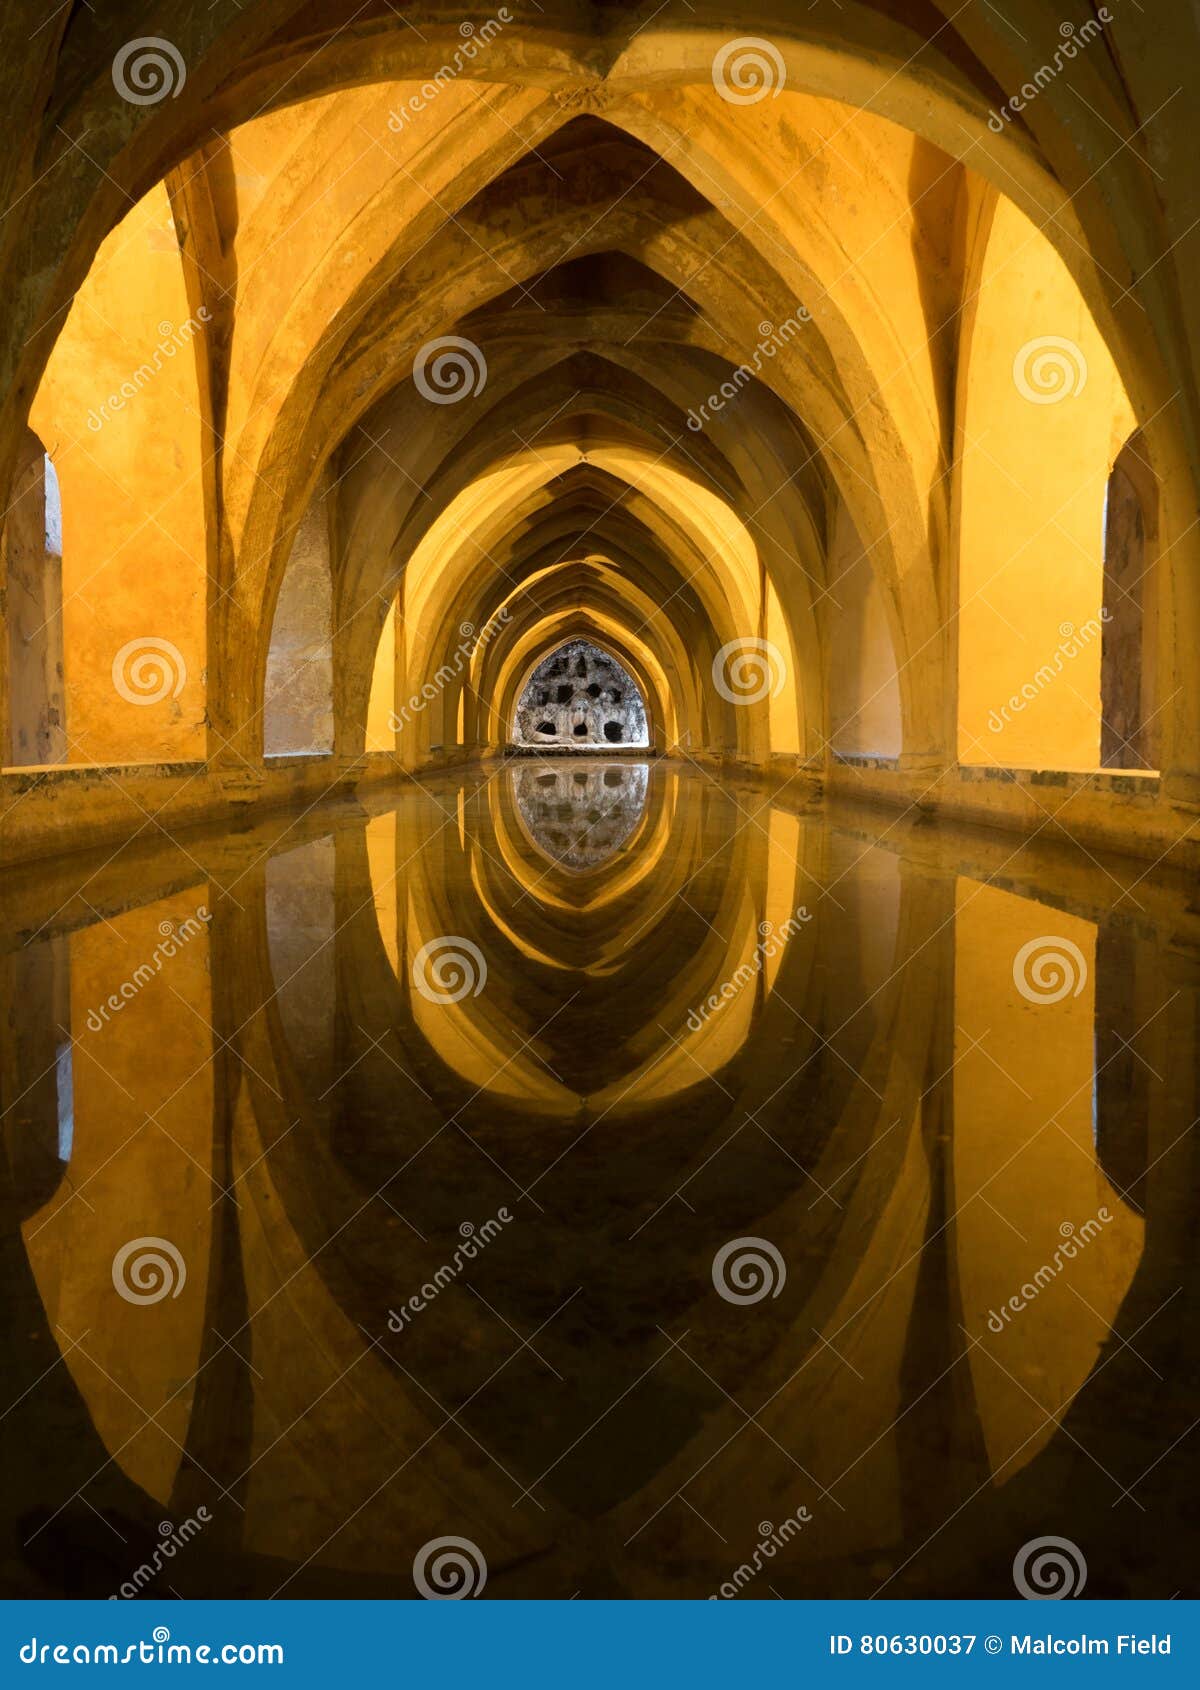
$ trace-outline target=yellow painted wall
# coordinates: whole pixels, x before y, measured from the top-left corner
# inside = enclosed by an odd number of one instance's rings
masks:
[[[191,315],[166,189],[161,184],[140,201],[106,239],[62,326],[30,413],[31,423],[54,459],[62,494],[67,762],[200,759],[205,752],[206,562],[199,401],[194,340],[206,327]]]
[[[838,506],[830,546],[829,577],[829,736],[835,752],[897,757],[901,749],[900,695],[894,650],[879,581],[844,504]]]
[[[1047,240],[1011,202],[998,202],[978,286],[973,327],[964,333],[959,450],[959,760],[1013,767],[1088,769],[1099,766],[1104,497],[1112,463],[1136,421],[1113,361],[1074,280]]]

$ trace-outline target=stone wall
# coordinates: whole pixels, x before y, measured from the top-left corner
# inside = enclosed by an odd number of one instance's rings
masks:
[[[650,745],[645,705],[636,683],[616,660],[588,642],[577,640],[564,645],[537,665],[518,702],[513,742],[523,746],[548,746],[577,749],[623,745],[644,748]]]

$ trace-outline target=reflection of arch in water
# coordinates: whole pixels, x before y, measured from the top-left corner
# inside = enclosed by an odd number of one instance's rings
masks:
[[[1004,1058],[1002,1039],[1027,1041],[1031,1015],[1057,1012],[1028,1005],[1014,990],[1010,969],[988,969],[997,930],[1011,933],[1014,915],[1005,892],[962,887],[957,913],[963,945],[955,958],[946,883],[933,875],[902,874],[885,851],[840,848],[792,817],[799,831],[801,862],[846,905],[849,901],[843,871],[862,856],[860,883],[880,887],[864,901],[858,920],[879,928],[878,912],[895,907],[891,937],[844,986],[844,1004],[827,1000],[829,982],[846,969],[845,918],[830,901],[821,903],[812,954],[793,946],[781,961],[776,987],[748,1032],[741,1060],[721,1072],[720,1112],[697,1109],[695,1095],[670,1097],[632,1122],[649,1156],[663,1155],[638,1186],[648,1157],[609,1154],[622,1146],[619,1107],[600,1124],[591,1144],[605,1139],[604,1153],[563,1160],[552,1201],[539,1183],[543,1214],[513,1203],[524,1224],[551,1228],[534,1268],[505,1264],[503,1307],[519,1325],[532,1300],[556,1290],[554,1248],[561,1243],[564,1273],[577,1268],[570,1251],[579,1233],[591,1246],[584,1219],[591,1186],[611,1175],[612,1187],[628,1182],[629,1222],[620,1230],[621,1295],[634,1283],[649,1298],[666,1285],[679,1286],[679,1310],[698,1323],[706,1342],[736,1350],[738,1398],[764,1404],[758,1415],[764,1430],[834,1488],[840,1508],[830,1502],[821,1535],[797,1552],[814,1560],[785,1570],[785,1594],[820,1561],[831,1578],[848,1576],[838,1556],[873,1552],[895,1565],[895,1545],[933,1533],[951,1513],[950,1489],[935,1482],[924,1499],[916,1493],[929,1468],[907,1480],[908,1459],[924,1441],[961,1477],[964,1461],[978,1460],[979,1504],[992,1528],[1022,1522],[1026,1510],[1068,1494],[1069,1459],[1079,1448],[1051,1425],[1035,1463],[1012,1485],[988,1486],[989,1478],[1007,1480],[1019,1463],[995,1472],[990,1449],[979,1455],[979,1433],[1013,1432],[1025,1397],[997,1367],[954,1366],[964,1355],[956,1322],[961,1308],[968,1331],[979,1310],[966,1307],[967,1279],[988,1263],[987,1250],[1007,1252],[1023,1278],[1045,1259],[1040,1248],[1019,1262],[1024,1245],[973,1192],[1015,1148],[1015,1133],[1028,1137],[1049,1112],[1039,1095],[1032,1110],[1014,1087],[1012,1097],[1021,1119],[984,1115],[1005,1083],[985,1056],[966,1047],[986,1027],[990,1053]],[[254,1364],[241,1375],[254,1411],[256,1441],[237,1471],[254,1460],[243,1542],[252,1550],[288,1555],[317,1554],[344,1513],[345,1486],[367,1495],[379,1481],[382,1461],[394,1465],[431,1434],[440,1418],[381,1356],[364,1350],[362,1327],[374,1334],[381,1316],[378,1262],[389,1263],[384,1293],[417,1283],[421,1276],[420,1242],[382,1202],[371,1201],[340,1243],[338,1229],[375,1190],[379,1179],[363,1185],[361,1169],[313,1118],[311,1100],[280,1043],[283,1022],[263,1007],[271,992],[264,872],[255,869],[244,913],[224,903],[218,911],[225,957],[232,927],[242,968],[235,980],[221,971],[222,994],[213,1007],[217,1035],[236,1039],[241,1081],[228,1118],[235,1161],[222,1180],[237,1178],[240,1263],[245,1272]],[[373,911],[365,829],[356,825],[339,833],[338,1019],[348,1039],[341,1053],[351,1089],[375,1065],[371,1090],[395,1101],[389,1115],[371,1117],[365,1150],[389,1171],[436,1133],[472,1089],[460,1078],[456,1092],[429,1097],[405,1082],[397,1063],[432,1090],[429,1068],[415,1065],[424,1040],[396,1014],[396,1028],[386,1026],[403,990],[388,963]],[[710,1518],[735,1516],[739,1498],[761,1493],[765,1442],[746,1436],[701,1471],[703,1462],[745,1421],[734,1405],[721,1406],[685,1445],[683,1415],[667,1403],[663,1442],[645,1455],[646,1464],[615,1508],[596,1502],[606,1533],[630,1540],[630,1579],[661,1579],[663,1541],[651,1521],[661,1505],[672,1553],[699,1567],[708,1566],[704,1527],[690,1540],[688,1519],[670,1517],[670,1502],[684,1479],[693,1505]],[[389,1551],[411,1548],[407,1535],[445,1508],[446,1496],[468,1495],[494,1542],[497,1569],[565,1525],[586,1534],[585,1510],[547,1486],[541,1494],[547,1513],[512,1514],[512,1487],[487,1463],[472,1468],[468,1441],[450,1426],[411,1467],[411,1482],[383,1501],[367,1527],[342,1534],[323,1564],[372,1571],[379,1566],[379,1542]],[[749,1233],[771,1239],[788,1261],[787,1295],[757,1308],[751,1334],[742,1314],[714,1300],[709,1275],[712,1231],[723,1228],[729,1238]],[[419,1178],[462,1205],[452,1218],[481,1221],[512,1189],[465,1135],[450,1130],[435,1138]],[[1158,1240],[1143,1259],[1141,1297],[1151,1318],[1178,1284],[1177,1246],[1186,1219],[1184,1199],[1160,1184],[1155,1215]],[[1096,1356],[1074,1353],[1067,1390],[1096,1379],[1080,1399],[1094,1429],[1104,1413],[1119,1417],[1121,1369],[1143,1369],[1140,1361],[1110,1347]],[[96,1270],[81,1248],[78,1262],[43,1246],[55,1237],[56,1220],[28,1245],[47,1312],[74,1333],[61,1295]],[[1089,1201],[1086,1122],[1069,1142],[1055,1126],[1044,1126],[1042,1151],[1054,1161],[1048,1195],[1063,1189],[1058,1170],[1066,1170],[1074,1198],[1061,1218],[1081,1224]],[[76,992],[89,993],[105,978],[99,965],[117,960],[126,968],[131,927],[116,940],[98,923],[75,950]],[[1086,993],[1069,1001],[1071,1035],[1038,1040],[1039,1047],[1062,1054],[1062,1086],[1070,1091],[1089,1061],[1085,1029],[1091,1013]],[[1045,1289],[1014,1334],[1024,1359],[1038,1366],[1046,1356],[1056,1370],[1065,1358],[1054,1326],[1039,1325],[1052,1307]],[[470,1294],[447,1292],[428,1337],[445,1353],[469,1322]],[[630,955],[630,970],[649,971],[651,987],[679,956],[664,924]],[[86,1346],[114,1377],[129,1342],[122,1331],[101,1324]],[[846,1046],[837,1032],[852,1006],[870,1001],[875,1035],[864,1047]],[[77,1141],[86,1167],[104,1144],[86,1138],[107,1131],[81,1089]],[[672,1205],[667,1221],[651,1212],[674,1186],[661,1178],[666,1157],[677,1180],[696,1173],[683,1190],[699,1220],[681,1204]],[[1057,907],[1049,924],[1077,943],[1091,969],[1105,966],[1073,918]],[[503,1131],[487,1147],[507,1163],[521,1126],[519,1112],[496,1112]],[[123,1082],[144,1068],[142,1041],[125,1049],[120,1067],[112,1044],[101,1054]],[[1165,1156],[1157,1177],[1175,1172],[1164,1159],[1180,1125],[1163,1113],[1148,1159]],[[1158,1363],[1172,1316],[1160,1313],[1165,1329],[1148,1321],[1136,1347]],[[461,836],[452,824],[445,830],[446,866],[450,872],[475,820],[468,795]],[[1036,1244],[1024,1212],[997,1183],[986,1194]],[[539,1173],[557,1156],[559,1142],[534,1122],[535,1170]],[[755,1184],[752,1145],[781,1179],[768,1198]],[[191,1418],[186,1436],[191,1450],[199,1421],[211,1423],[216,1402],[185,1399]],[[123,1470],[149,1478],[142,1444],[134,1442],[115,1457]],[[978,1513],[972,1508],[974,1545],[950,1582],[977,1576]],[[786,1068],[797,1070],[793,1089],[777,1099],[779,1052],[790,1039]],[[645,1222],[642,1233],[658,1259],[656,1279],[628,1239]],[[432,802],[404,825],[402,846],[407,848],[436,811]],[[1046,907],[1031,896],[1025,903],[1031,937],[1048,925]],[[441,911],[455,919],[468,907],[461,876]],[[203,1029],[190,1007],[163,998],[182,1028]],[[92,1218],[75,1204],[76,1242],[86,1246]],[[189,1278],[207,1256],[203,1238],[188,1248]],[[145,906],[142,938],[152,937],[163,907]],[[1125,1303],[1119,1329],[1136,1334],[1140,1317]],[[391,872],[408,873],[392,827]],[[1095,1307],[1107,1316],[1110,1305],[1097,1299],[1095,1285],[1075,1282]],[[615,1304],[600,1287],[600,1325],[613,1319]],[[1131,1033],[1152,1017],[1153,994],[1128,1028]],[[332,1471],[326,1457],[331,1437],[341,1452],[339,1470]],[[422,1351],[418,1374],[435,1387],[428,1353]],[[713,1324],[714,1316],[739,1322],[729,1339]],[[798,1487],[797,1467],[781,1464],[782,1482]],[[280,1510],[279,1500],[303,1496],[306,1509]],[[1082,1422],[1077,1429],[1089,1448],[1105,1454]],[[960,1023],[968,1036],[956,1054],[953,1028]],[[778,1142],[776,1149],[752,1122],[761,1120]],[[155,1310],[135,1310],[143,1332]],[[1035,1377],[1020,1373],[1026,1390],[1042,1390]],[[322,1398],[322,1386],[345,1377],[346,1383]],[[403,1342],[420,1344],[425,1334],[417,1327]],[[1107,1202],[1106,1185],[1096,1181],[1094,1196]],[[179,1355],[172,1364],[195,1367],[195,1359]],[[1165,1252],[1160,1234],[1165,1217],[1170,1242]],[[375,1036],[386,1037],[385,1053],[372,1048]],[[1014,1069],[1026,1090],[1033,1090],[1023,1069]],[[1195,1011],[1185,993],[1178,1013]],[[404,1201],[394,1188],[387,1195],[402,1210]],[[82,1074],[98,1074],[92,1063],[83,1063]],[[278,1439],[279,1428],[294,1426],[294,1433]],[[959,1144],[941,1148],[950,1131]],[[113,1173],[128,1182],[128,1164]],[[466,928],[483,942],[485,928]],[[525,1481],[526,1465],[510,1463]],[[822,1050],[831,1036],[838,1052]],[[221,1330],[236,1330],[242,1315]],[[731,1139],[731,1123],[744,1123]],[[194,907],[195,891],[181,909]]]
[[[517,811],[527,835],[538,849],[564,868],[584,873],[595,869],[621,851],[628,850],[645,816],[648,773],[646,764],[614,765],[568,768],[529,764],[516,767],[511,772]]]
[[[678,811],[673,800],[680,776],[657,767],[649,773],[646,816],[632,844],[586,875],[565,873],[530,840],[510,781],[491,780],[460,808],[458,835],[443,829],[433,856],[416,845],[429,823],[416,806],[371,824],[370,869],[383,944],[405,991],[413,961],[425,946],[448,934],[468,939],[488,961],[488,989],[454,1003],[430,1004],[414,991],[410,1011],[442,1062],[492,1099],[518,1103],[527,1112],[559,1112],[572,1091],[576,1106],[626,1112],[701,1085],[735,1059],[773,991],[786,953],[802,941],[778,936],[812,884],[801,857],[811,844],[798,818],[775,809],[765,825],[741,828],[719,853],[712,850],[713,831],[728,822],[729,798],[704,783]],[[591,993],[610,1033],[603,1052],[590,1050],[571,1034],[572,1019],[547,1021],[543,1002],[561,1001],[564,973],[576,975],[581,1014]],[[749,983],[707,1018],[692,1013],[734,979]],[[403,892],[392,891],[396,865],[404,865]],[[534,1052],[548,1046],[545,1066]]]

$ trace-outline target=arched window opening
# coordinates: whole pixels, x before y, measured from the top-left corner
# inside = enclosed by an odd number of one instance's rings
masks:
[[[1104,620],[1101,663],[1101,763],[1104,768],[1150,770],[1158,766],[1153,695],[1155,635],[1153,565],[1157,539],[1157,489],[1140,434],[1135,434],[1120,453],[1107,484],[1104,511]]]
[[[617,660],[589,642],[576,639],[555,651],[536,666],[518,700],[513,736],[516,746],[584,750],[622,746],[644,749],[650,746],[645,702],[635,681]]]
[[[61,559],[63,551],[61,494],[56,470],[49,454],[43,452],[44,518],[44,543],[47,556]]]
[[[324,488],[318,488],[297,530],[277,600],[268,655],[264,708],[264,751],[267,756],[328,753],[333,749],[332,635],[332,586],[328,504]]]
[[[63,618],[63,551],[61,494],[53,463],[36,434],[27,432],[3,535],[8,631],[9,685],[9,730],[6,760],[12,767],[60,763],[66,760]]]

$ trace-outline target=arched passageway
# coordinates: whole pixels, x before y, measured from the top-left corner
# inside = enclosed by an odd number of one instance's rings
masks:
[[[514,664],[585,627],[655,694],[657,748],[708,763],[732,760],[799,783],[1031,829],[1046,820],[1084,840],[1186,856],[1200,777],[1200,693],[1186,654],[1200,620],[1194,552],[1194,379],[1175,307],[1191,252],[1147,187],[1147,128],[1138,87],[1113,69],[1154,54],[1124,15],[1064,35],[1026,0],[1019,55],[998,22],[948,16],[932,34],[886,7],[853,6],[853,28],[772,19],[758,57],[714,19],[680,22],[606,8],[600,45],[554,7],[516,5],[465,36],[436,3],[417,32],[382,14],[347,31],[315,9],[301,45],[259,5],[247,6],[237,46],[216,20],[188,22],[185,67],[134,101],[64,20],[84,72],[71,86],[109,112],[99,180],[80,175],[59,122],[46,146],[57,156],[11,213],[48,250],[3,330],[12,340],[3,465],[17,496],[5,524],[10,593],[4,736],[9,766],[139,767],[139,791],[107,785],[107,831],[135,827],[148,794],[182,817],[327,786],[331,773],[355,783],[504,749]],[[32,556],[20,513],[33,510],[26,427],[49,447],[65,513],[61,567]],[[25,803],[5,850],[28,851],[62,824],[49,777]],[[1001,95],[1038,54],[1035,100]],[[170,764],[203,768],[184,788],[153,772]],[[37,49],[50,67],[65,42],[50,28]]]
[[[1070,1506],[1095,1534],[1094,1584],[1159,1595],[1173,1538],[1189,1544],[1190,1403],[1164,1362],[1191,1343],[1200,782],[1200,358],[1195,112],[1180,91],[1200,55],[1195,8],[1110,4],[1073,23],[1046,0],[840,0],[830,7],[519,0],[469,17],[443,1],[240,0],[58,7],[7,42],[0,69],[11,139],[0,168],[0,863],[15,890],[0,922],[11,1012],[0,1024],[5,1301],[24,1443],[9,1490],[23,1577],[84,1563],[76,1509],[34,1531],[54,1453],[133,1538],[219,1494],[228,1507],[194,1563],[199,1590],[325,1595],[340,1579],[390,1597],[427,1538],[469,1512],[498,1594],[704,1595],[781,1501],[822,1511],[780,1575],[784,1594],[1008,1594],[1014,1544]],[[1144,1561],[1130,1562],[1096,1471],[1156,1511]],[[147,1239],[180,1297],[127,1299],[113,1265]],[[720,1269],[744,1243],[779,1296],[724,1295]]]

